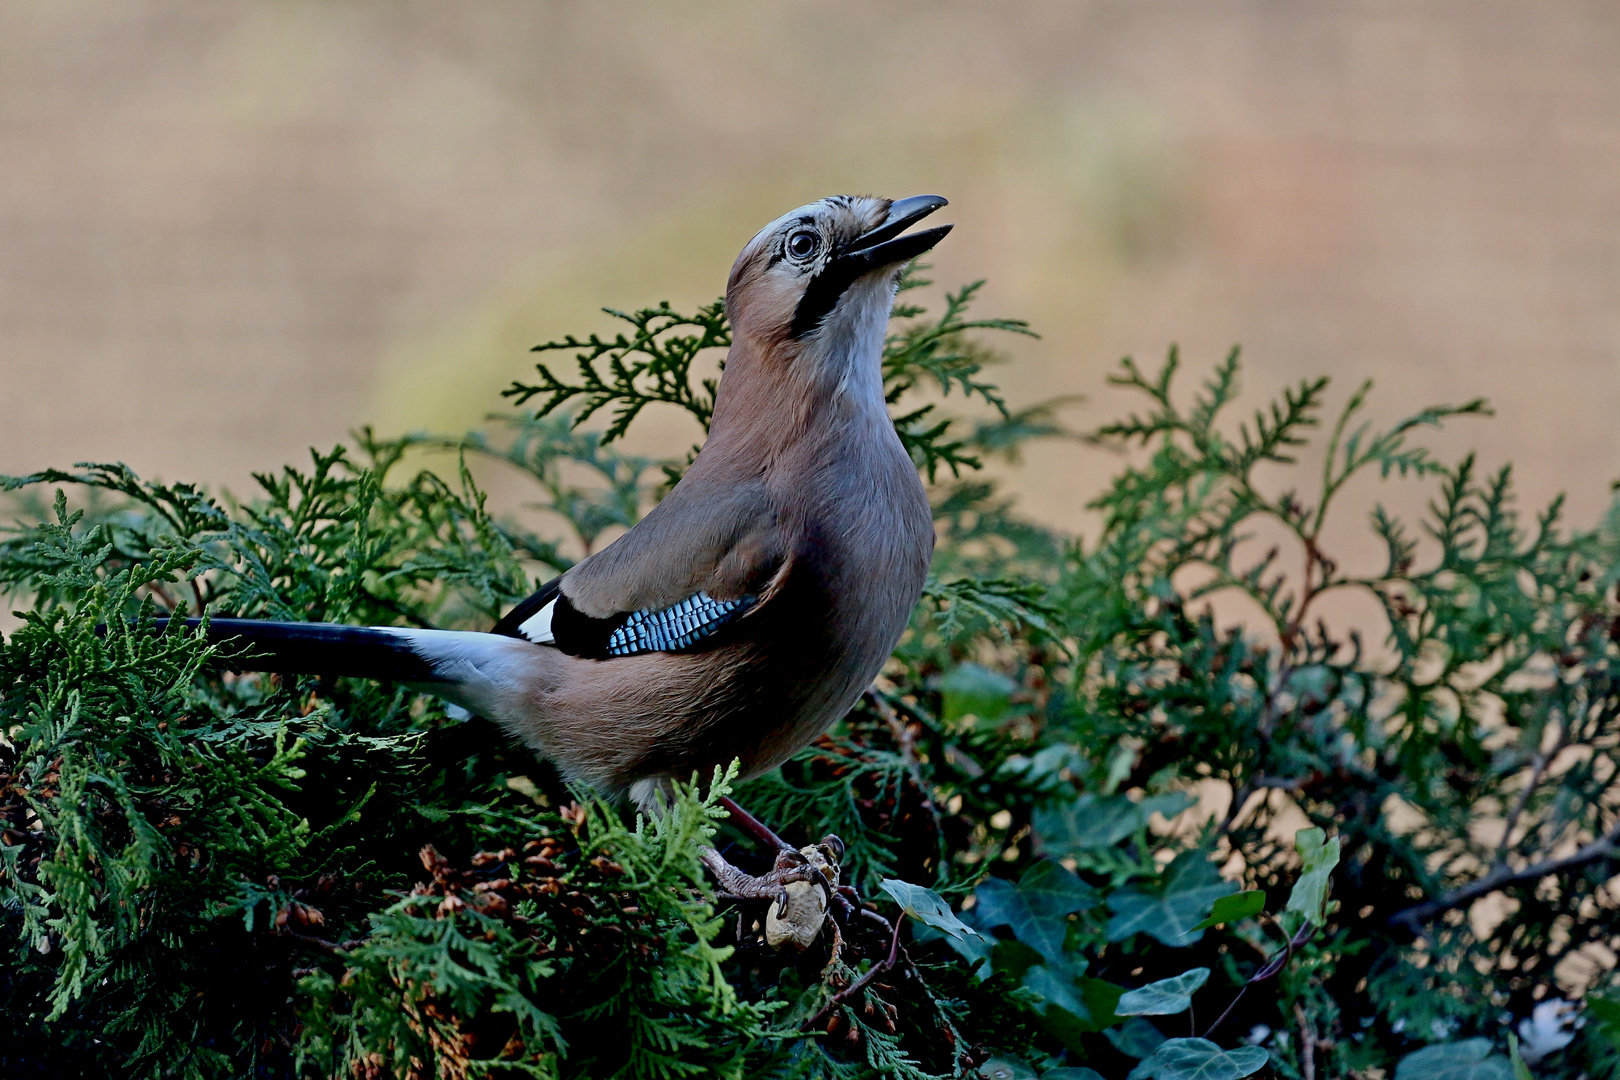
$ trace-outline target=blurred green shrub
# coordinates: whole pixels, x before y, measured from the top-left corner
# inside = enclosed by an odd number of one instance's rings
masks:
[[[1368,387],[1350,396],[1307,479],[1294,456],[1324,415],[1327,380],[1304,382],[1246,420],[1230,421],[1239,370],[1235,352],[1190,394],[1176,391],[1177,356],[1151,376],[1127,361],[1115,381],[1143,395],[1144,410],[1090,437],[1131,449],[1094,507],[1103,525],[1095,541],[1066,540],[1019,518],[982,466],[1060,430],[1052,405],[1014,412],[985,377],[984,331],[1028,332],[1021,322],[967,318],[975,286],[950,295],[936,318],[911,302],[911,279],[883,363],[898,430],[932,488],[941,543],[924,603],[887,672],[853,714],[782,769],[738,787],[736,797],[798,844],[836,831],[865,907],[801,956],[762,945],[759,909],[716,900],[695,856],[705,842],[757,867],[768,857],[730,832],[714,802],[731,778],[701,778],[659,822],[637,822],[572,791],[492,728],[402,688],[358,681],[221,674],[214,646],[151,619],[172,612],[476,628],[644,512],[691,458],[637,459],[611,445],[643,408],[671,404],[706,422],[714,391],[691,368],[729,340],[722,309],[623,313],[624,333],[553,343],[576,361],[508,392],[540,405],[461,440],[372,436],[260,478],[261,494],[240,504],[103,465],[10,479],[16,522],[0,543],[0,587],[24,610],[0,651],[0,1066],[4,1076],[823,1077],[1470,1077],[1617,1075],[1620,987],[1613,970],[1620,829],[1620,514],[1590,532],[1562,527],[1557,504],[1527,523],[1514,508],[1508,473],[1437,461],[1412,438],[1483,403],[1428,409],[1382,431],[1361,420]],[[1353,574],[1324,547],[1324,522],[1350,480],[1372,472],[1428,482],[1436,494],[1416,527],[1375,511],[1384,565]],[[491,512],[469,466],[485,460],[532,480],[541,527]],[[1320,620],[1321,598],[1345,589],[1374,597],[1388,624],[1375,647]],[[406,467],[414,452],[458,450],[455,479]],[[1218,621],[1211,599],[1242,595],[1249,625]],[[576,428],[602,408],[613,418],[604,434]]]

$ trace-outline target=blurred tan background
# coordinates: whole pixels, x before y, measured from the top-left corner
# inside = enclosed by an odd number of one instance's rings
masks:
[[[1431,401],[1490,396],[1500,417],[1468,422],[1439,440],[1451,453],[1477,444],[1490,464],[1513,459],[1534,502],[1567,489],[1576,521],[1592,522],[1620,471],[1620,9],[1602,2],[1086,2],[925,4],[805,1],[663,5],[492,0],[470,4],[183,0],[111,2],[0,0],[0,473],[89,459],[123,459],[145,474],[248,488],[248,475],[336,441],[354,424],[459,431],[502,404],[496,391],[531,367],[527,346],[558,333],[606,328],[596,307],[712,300],[738,247],[768,218],[828,192],[945,193],[958,229],[933,260],[941,285],[989,277],[981,311],[1029,318],[1044,339],[1011,342],[1003,379],[1016,400],[1083,392],[1071,422],[1097,424],[1129,403],[1103,379],[1124,352],[1155,364],[1176,340],[1195,374],[1242,342],[1251,404],[1289,379],[1332,372],[1339,400],[1364,375],[1379,381],[1373,414],[1386,418]],[[1035,451],[1017,480],[1033,513],[1070,528],[1114,461],[1097,449],[1054,442]],[[670,418],[642,437],[677,453],[691,438]]]

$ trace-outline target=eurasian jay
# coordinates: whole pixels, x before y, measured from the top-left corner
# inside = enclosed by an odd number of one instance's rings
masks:
[[[774,769],[853,707],[897,644],[924,586],[934,541],[931,513],[917,470],[898,438],[886,407],[880,359],[900,269],[946,236],[950,224],[907,234],[909,226],[946,204],[946,199],[833,196],[793,211],[766,226],[743,248],[730,273],[724,306],[734,331],[706,442],[684,477],[647,516],[616,541],[583,560],[511,610],[490,633],[213,619],[209,635],[248,648],[236,666],[271,671],[384,678],[410,683],[496,722],[550,761],[571,781],[652,808],[669,780],[684,780],[739,759],[743,778]],[[730,891],[769,896],[792,872],[751,879],[711,854],[710,864]]]

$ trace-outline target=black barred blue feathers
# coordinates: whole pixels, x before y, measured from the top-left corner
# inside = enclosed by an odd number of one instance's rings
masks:
[[[712,635],[727,623],[747,610],[756,599],[748,596],[733,600],[717,600],[700,591],[681,603],[659,611],[636,611],[609,635],[606,652],[611,656],[623,656],[652,651],[678,651],[689,647]]]
[[[503,619],[494,632],[557,648],[565,653],[595,659],[607,659],[658,651],[678,652],[705,641],[754,605],[759,598],[752,596],[720,601],[701,592],[665,609],[632,611],[598,619],[581,612],[561,590],[561,578],[553,580]]]

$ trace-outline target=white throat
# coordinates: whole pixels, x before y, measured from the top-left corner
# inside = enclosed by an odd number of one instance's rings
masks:
[[[821,378],[832,384],[832,393],[859,406],[885,411],[881,364],[881,357],[895,291],[894,274],[881,274],[860,280],[851,285],[809,340],[800,360],[816,366]]]

